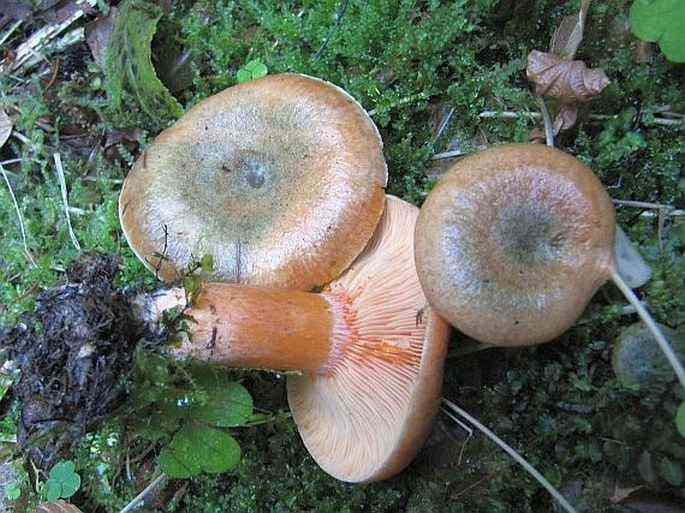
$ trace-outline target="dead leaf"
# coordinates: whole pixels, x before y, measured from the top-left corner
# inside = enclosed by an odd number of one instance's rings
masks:
[[[614,489],[613,495],[609,500],[614,504],[619,503],[623,501],[627,498],[634,492],[641,489],[643,486],[629,487],[621,487],[617,484]]]
[[[4,109],[0,108],[0,148],[2,148],[10,136],[13,128],[13,124],[12,121],[5,111]]]
[[[75,506],[63,500],[53,501],[54,502],[44,503],[39,505],[35,508],[34,513],[84,513]]]
[[[101,16],[86,26],[86,40],[95,61],[98,65],[102,66],[105,50],[109,42],[117,11],[117,7],[111,7],[107,16]]]
[[[610,82],[603,69],[599,68],[588,68],[583,61],[564,59],[550,53],[533,50],[528,56],[528,65],[526,71],[528,78],[536,84],[536,94],[551,97],[565,104],[569,104],[588,101],[599,94]]]
[[[557,112],[553,125],[553,132],[556,136],[561,130],[566,130],[574,126],[578,117],[578,104],[562,104]]]
[[[571,59],[574,57],[578,47],[583,37],[585,22],[591,0],[582,0],[580,10],[578,15],[568,16],[563,19],[557,28],[552,38],[550,45],[550,52],[562,58]]]

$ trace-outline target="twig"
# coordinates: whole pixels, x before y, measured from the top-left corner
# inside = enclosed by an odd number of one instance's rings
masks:
[[[433,137],[433,140],[436,140],[440,138],[445,130],[449,124],[457,108],[452,107],[447,114],[443,117],[438,126],[436,132]]]
[[[482,119],[496,118],[515,119],[526,117],[537,119],[542,117],[541,113],[534,112],[500,111],[484,111],[478,114],[478,117]],[[685,115],[677,113],[672,113],[676,117],[655,116],[649,122],[645,122],[646,125],[677,126],[684,124],[685,120]],[[618,118],[614,113],[609,115],[603,114],[597,114],[589,113],[586,118],[595,121],[604,121]]]
[[[433,156],[431,160],[441,160],[453,158],[464,155],[464,154],[465,153],[460,150],[452,150],[443,152],[433,155]]]
[[[330,42],[334,34],[338,28],[345,14],[347,7],[349,3],[349,0],[343,0],[340,7],[337,12],[335,22],[329,33],[327,37],[324,41],[319,48],[311,58],[311,62],[315,62],[320,56],[326,48]]]
[[[37,62],[42,58],[41,51],[45,49],[55,38],[69,26],[83,16],[88,8],[92,8],[97,4],[97,0],[76,0],[77,5],[82,6],[73,13],[66,19],[60,23],[43,27],[34,33],[23,43],[17,48],[12,60],[7,59],[0,64],[0,72],[12,71],[24,65],[31,66]],[[67,35],[62,40],[62,44],[69,44],[73,39],[74,35]]]
[[[0,37],[0,46],[4,45],[4,44],[9,38],[19,27],[22,24],[23,20],[18,20],[4,33],[2,37]]]
[[[542,116],[545,134],[546,142],[546,146],[554,147],[554,137],[553,124],[548,110],[543,98],[536,94],[535,98],[540,108]]]
[[[3,166],[0,163],[0,173],[2,173],[4,179],[10,194],[12,201],[14,205],[18,220],[25,254],[30,263],[31,263],[35,268],[36,264],[28,248],[25,230],[23,220],[19,206],[7,175]]]
[[[477,420],[465,411],[447,399],[443,398],[442,400],[445,405],[457,414],[461,416],[478,429],[499,446],[539,482],[568,513],[578,513],[573,507],[553,485],[528,462],[524,458],[505,442]]]
[[[76,249],[80,251],[81,249],[80,245],[72,228],[70,216],[70,211],[68,203],[68,198],[65,178],[60,153],[54,153],[53,156],[59,180],[63,204],[69,233],[72,243]]]
[[[145,497],[149,494],[168,477],[165,473],[160,473],[153,481],[130,502],[118,513],[129,513],[138,507]]]
[[[674,207],[670,205],[638,201],[628,200],[612,199],[614,204],[632,207],[659,210],[670,210],[674,208]]]

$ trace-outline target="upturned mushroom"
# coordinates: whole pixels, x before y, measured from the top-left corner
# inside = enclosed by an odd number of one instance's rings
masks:
[[[419,277],[428,299],[439,314],[464,333],[480,341],[498,345],[513,346],[542,343],[553,339],[569,328],[581,314],[596,290],[610,278],[631,302],[652,332],[684,387],[685,375],[682,365],[646,310],[618,273],[615,258],[615,218],[612,202],[599,180],[589,168],[569,154],[547,146],[527,144],[507,144],[482,151],[458,162],[441,178],[424,203],[416,227],[416,259]]]
[[[413,235],[418,208],[394,197],[388,197],[385,212],[372,239],[349,269],[320,293],[220,283],[206,283],[197,299],[187,310],[191,337],[184,337],[181,346],[170,351],[178,359],[194,358],[221,365],[249,368],[299,371],[299,375],[288,375],[288,397],[293,416],[306,447],[320,466],[333,477],[347,482],[371,482],[389,477],[405,467],[421,446],[430,428],[438,406],[449,326],[427,306],[414,266]],[[153,324],[167,308],[184,305],[184,290],[173,288],[146,299],[139,307]]]
[[[362,107],[345,91],[320,79],[294,74],[272,75],[231,87],[195,105],[145,150],[125,180],[119,202],[121,224],[128,243],[139,258],[163,280],[173,281],[194,258],[206,254],[214,255],[214,280],[305,289],[323,285],[340,274],[365,247],[382,213],[387,173],[379,132]]]

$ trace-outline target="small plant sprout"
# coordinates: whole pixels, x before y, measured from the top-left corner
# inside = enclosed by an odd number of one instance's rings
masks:
[[[72,496],[77,492],[81,485],[81,479],[78,473],[75,472],[75,463],[70,460],[59,462],[52,467],[48,474],[48,478],[42,486],[40,495],[48,501],[55,501],[61,498],[68,498]]]
[[[600,181],[589,168],[567,153],[548,146],[528,144],[508,144],[481,151],[454,164],[428,195],[417,222],[416,255],[418,273],[427,297],[439,313],[462,332],[482,342],[505,346],[538,344],[553,339],[569,328],[581,314],[594,293],[606,280],[611,279],[634,307],[655,338],[684,388],[685,374],[682,363],[646,309],[618,272],[615,254],[615,220],[613,204]]]
[[[268,72],[267,66],[261,61],[257,59],[253,59],[248,62],[240,69],[236,72],[236,82],[241,83],[245,82],[266,76]]]

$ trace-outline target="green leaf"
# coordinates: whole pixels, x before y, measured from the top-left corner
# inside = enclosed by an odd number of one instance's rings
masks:
[[[10,501],[14,501],[18,499],[21,495],[21,487],[19,483],[14,481],[10,481],[6,486],[4,491],[6,499]]]
[[[678,408],[676,414],[676,424],[678,431],[681,435],[681,436],[685,437],[685,401],[683,401]]]
[[[658,42],[661,50],[668,59],[674,62],[685,62],[685,32],[683,28],[685,24],[685,2],[681,0],[635,0],[630,10],[630,17],[633,33],[639,38],[646,41]]]
[[[55,480],[59,482],[63,482],[69,480],[74,473],[75,469],[75,463],[71,460],[67,460],[65,461],[59,462],[53,466],[49,472],[49,478]]]
[[[61,496],[64,498],[68,498],[72,496],[79,490],[81,483],[81,477],[77,474],[72,474],[69,479],[62,482],[62,491]]]
[[[213,255],[211,254],[204,254],[201,258],[199,264],[200,268],[204,271],[206,272],[210,272],[213,270],[214,264],[213,259]]]
[[[209,473],[220,473],[236,466],[240,459],[240,447],[236,440],[230,435],[222,431],[205,427],[204,442],[202,453],[203,458],[202,462],[202,466],[205,471]]]
[[[151,44],[158,22],[162,15],[161,7],[155,2],[143,0],[126,0],[120,5],[105,53],[103,67],[110,96],[116,108],[121,110],[124,94],[130,94],[146,114],[157,121],[173,119],[183,115],[183,109],[158,78],[152,63],[151,52]]]
[[[62,493],[62,486],[60,482],[52,479],[48,479],[45,483],[42,492],[47,501],[54,501],[60,498]]]
[[[191,416],[208,424],[219,427],[231,427],[242,426],[252,419],[253,403],[251,395],[240,383],[230,382],[219,386],[209,387],[201,385],[208,393],[208,397],[204,404],[198,404],[191,409]]]
[[[682,469],[680,465],[667,457],[663,457],[659,460],[658,465],[659,475],[665,479],[670,484],[677,487],[682,484]]]
[[[201,424],[186,425],[176,433],[170,443],[162,452],[160,456],[160,465],[163,471],[173,478],[185,478],[197,475],[202,471],[214,473],[226,471],[238,464],[240,457],[240,447],[233,437],[226,433]]]
[[[268,71],[267,67],[264,63],[259,60],[251,60],[243,66],[236,74],[236,79],[238,83],[246,82],[247,81],[262,77],[267,75]]]
[[[199,445],[194,436],[195,432],[194,427],[185,426],[176,433],[167,447],[163,449],[160,455],[160,465],[163,471],[171,477],[176,478],[185,478],[197,475],[201,472],[201,464],[198,455],[197,446]]]
[[[648,450],[644,450],[641,454],[638,464],[638,469],[642,478],[646,481],[650,483],[654,483],[656,481],[657,477],[656,473],[653,468],[652,464],[651,455]]]
[[[45,484],[45,492],[48,500],[55,500],[61,497],[68,498],[75,494],[81,486],[81,478],[75,471],[75,463],[69,460],[56,463],[49,472],[49,478]]]

